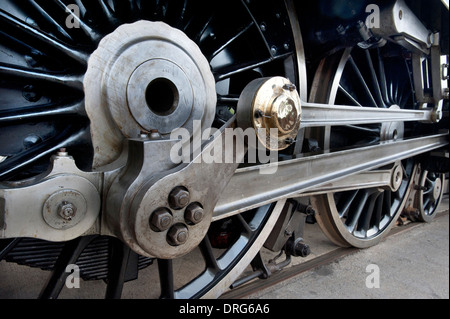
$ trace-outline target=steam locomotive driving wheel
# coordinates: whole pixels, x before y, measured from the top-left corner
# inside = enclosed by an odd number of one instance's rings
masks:
[[[213,126],[220,127],[233,116],[241,93],[249,81],[262,77],[283,76],[297,82],[297,50],[291,23],[297,23],[291,2],[270,4],[270,10],[250,1],[229,1],[212,4],[205,1],[76,1],[75,7],[67,1],[2,1],[0,15],[2,52],[0,65],[1,83],[1,147],[0,178],[10,186],[19,181],[46,173],[51,156],[73,159],[79,169],[99,172],[120,161],[126,139],[140,138],[152,132],[162,138],[168,137],[176,129],[185,128],[192,136],[198,133],[192,123],[197,119],[204,129]],[[262,246],[283,206],[282,201],[234,216],[226,222],[233,225],[234,234],[226,243],[216,244],[214,234],[205,236],[211,222],[211,216],[203,216],[203,205],[198,203],[190,218],[178,216],[176,211],[184,211],[186,204],[153,213],[146,227],[161,237],[171,254],[156,253],[160,258],[139,256],[121,241],[107,236],[82,236],[65,242],[46,242],[24,238],[2,240],[2,258],[52,271],[51,277],[39,296],[43,298],[56,298],[63,289],[66,265],[85,259],[94,251],[99,255],[80,268],[82,279],[104,279],[107,283],[107,297],[120,297],[128,264],[136,271],[151,264],[159,274],[160,287],[153,287],[151,296],[166,298],[218,297],[234,280]],[[63,228],[79,227],[70,216],[81,216],[80,204],[65,193],[54,199],[67,198],[65,207],[48,201],[54,220],[67,213]],[[201,261],[198,270],[191,270],[190,275],[178,282],[179,276],[174,275],[172,260],[193,251]],[[46,260],[43,264],[27,257],[33,252]],[[134,250],[150,255],[135,245]],[[80,201],[84,201],[87,194],[79,194]],[[173,200],[183,202],[176,193]],[[16,251],[21,249],[26,253],[17,255]],[[126,233],[121,239],[127,243]]]
[[[410,76],[410,65],[401,48],[394,45],[387,45],[382,48],[368,49],[355,48],[345,50],[327,58],[322,61],[315,78],[316,83],[327,80],[328,86],[315,86],[311,96],[314,101],[357,106],[364,105],[375,108],[414,108],[414,100]],[[317,217],[322,229],[333,242],[341,246],[369,247],[379,242],[392,227],[403,210],[409,192],[411,177],[415,174],[414,161],[408,160],[399,163],[398,174],[398,183],[395,189],[365,188],[327,194],[311,198],[319,213]],[[400,122],[392,122],[372,125],[350,125],[343,127],[322,128],[322,130],[313,132],[326,150],[355,145],[366,145],[379,142],[405,138],[405,124]],[[410,128],[406,133],[412,134]],[[326,98],[329,101],[319,101]],[[330,70],[336,71],[330,74]]]

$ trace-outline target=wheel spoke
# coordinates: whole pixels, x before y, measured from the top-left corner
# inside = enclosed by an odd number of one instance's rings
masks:
[[[370,223],[372,219],[372,217],[375,212],[376,204],[379,197],[381,193],[377,190],[376,190],[369,196],[368,201],[368,205],[366,205],[365,211],[361,218],[358,226],[358,230],[363,231],[364,231],[366,234],[370,227]]]
[[[423,191],[423,195],[427,195],[431,193],[432,193],[433,189],[434,186],[428,186],[427,185],[426,190]]]
[[[374,87],[375,95],[378,101],[378,105],[385,107],[387,106],[384,103],[378,78],[377,76],[369,50],[365,50],[366,57],[370,71],[371,76]]]
[[[202,37],[215,17],[215,12],[213,12],[209,17],[208,19],[203,25],[200,30],[194,38],[194,43],[195,41],[198,45],[199,44]]]
[[[209,56],[208,60],[211,60],[226,48],[231,44],[237,39],[247,32],[253,25],[254,27],[254,23],[252,20],[249,24],[236,34],[234,35],[229,39],[222,45],[217,49]]]
[[[392,192],[385,192],[383,200],[383,207],[382,211],[385,212],[385,215],[392,216],[391,214],[392,200]]]
[[[342,218],[348,214],[348,210],[349,210],[355,198],[358,193],[358,191],[354,191],[349,195],[346,194],[348,193],[345,193],[344,200],[340,199],[338,203],[338,207],[339,217]]]
[[[351,234],[352,233],[356,230],[357,225],[360,221],[360,218],[368,199],[369,195],[369,191],[367,190],[361,190],[363,191],[359,191],[358,195],[353,203],[354,204],[356,204],[356,207],[352,207],[352,209],[350,212],[346,222],[347,228]]]
[[[355,62],[352,56],[350,56],[349,61],[352,68],[363,87],[366,93],[366,95],[369,99],[369,100],[373,107],[378,107],[378,106],[367,84],[367,83],[362,75],[362,74]]]
[[[375,209],[375,214],[373,217],[373,224],[377,229],[378,231],[380,228],[380,223],[382,218],[383,210],[383,205],[384,199],[386,192],[390,192],[389,191],[385,191],[380,194],[380,196],[378,196]]]
[[[108,23],[110,27],[114,26],[118,24],[118,20],[115,18],[113,10],[111,8],[107,2],[107,1],[103,0],[99,0],[97,1],[88,1],[84,4],[88,11],[92,11],[99,15],[99,16],[104,18]]]
[[[83,77],[78,75],[71,75],[54,73],[50,73],[24,68],[17,66],[1,63],[0,64],[0,75],[13,77],[18,78],[24,81],[32,82],[39,81],[43,81],[52,84],[59,85],[79,90],[83,90]]]
[[[49,36],[43,32],[14,17],[8,13],[0,9],[0,27],[3,26],[2,29],[13,31],[10,33],[18,35],[25,43],[35,44],[39,47],[44,47],[48,49],[55,50],[79,63],[81,65],[86,67],[89,55],[86,53],[75,49],[66,44],[65,44],[54,38]]]
[[[42,117],[57,116],[66,116],[83,115],[85,114],[83,101],[70,104],[66,105],[50,104],[23,107],[17,108],[8,108],[4,111],[0,111],[0,123],[7,123],[16,121],[35,120]]]
[[[118,18],[122,21],[130,21],[135,19],[139,19],[141,15],[141,13],[137,4],[135,1],[131,0],[125,1],[115,0],[113,1],[114,7],[114,11]],[[161,1],[157,1],[157,3],[163,2]],[[162,10],[163,13],[167,10]],[[149,1],[143,1],[146,2],[151,2]],[[163,18],[165,15],[161,17]]]
[[[54,153],[61,148],[69,146],[84,139],[84,135],[86,134],[85,130],[75,131],[73,127],[69,125],[65,130],[42,143],[40,143],[33,147],[11,157],[0,163],[0,179],[4,179],[10,177],[19,172],[25,167],[35,162],[44,157]]]
[[[71,17],[73,18],[77,25],[77,28],[71,28],[74,29],[80,29],[89,40],[92,43],[97,43],[101,40],[101,35],[99,34],[94,30],[90,27],[81,19],[77,15],[73,14]],[[60,0],[53,0],[56,5],[60,8],[61,12],[61,14],[65,14],[66,15],[70,12],[71,12],[70,8],[64,3]]]
[[[394,83],[392,82],[390,82],[389,85],[389,90],[390,94],[389,92],[390,99],[393,103],[394,105],[396,100],[395,94],[395,90],[396,91],[394,87]]]
[[[215,76],[216,82],[222,81],[235,75],[245,71],[254,69],[273,62],[280,59],[285,59],[293,53],[289,53],[282,55],[278,56],[260,60],[251,61],[217,69],[212,70]]]
[[[388,87],[385,70],[384,62],[379,48],[377,48],[378,64],[380,76],[380,86],[382,94],[384,98],[385,104],[390,105],[394,104],[390,99],[388,93]]]
[[[72,37],[68,34],[60,24],[56,21],[35,1],[31,0],[27,0],[23,7],[24,10],[31,9],[30,15],[36,19],[38,25],[42,25],[42,28],[48,28],[51,32],[56,34],[68,41],[73,41]]]
[[[423,207],[427,207],[432,201],[431,197],[430,196],[426,196],[428,197],[425,197],[423,203]]]
[[[213,272],[214,273],[216,272],[220,269],[218,265],[212,249],[211,243],[208,237],[209,236],[206,236],[201,243],[199,247],[206,264],[206,268]]]
[[[338,89],[356,106],[362,107],[362,105],[349,93],[347,89],[345,89],[340,83]]]
[[[48,282],[40,294],[39,299],[53,299],[57,298],[65,284],[65,282],[69,274],[66,270],[66,267],[71,264],[75,264],[78,258],[86,247],[97,237],[96,235],[92,236],[80,237],[71,241],[67,242],[64,246],[62,251],[58,259],[55,264],[53,271],[50,277]]]
[[[404,108],[407,107],[407,103],[411,97],[412,99],[411,104],[414,105],[414,95],[412,96],[407,92],[409,92],[415,91],[414,90],[411,77],[412,71],[410,73],[410,68],[407,61],[405,59],[405,69],[409,76],[409,78],[408,76],[409,81],[405,81],[405,83],[403,88],[402,95],[399,102],[400,107]]]
[[[130,248],[120,241],[116,240],[117,241],[113,241],[111,257],[109,270],[108,275],[107,287],[105,297],[107,299],[120,299],[122,292],[123,287],[125,280],[125,276],[129,266],[129,262],[133,253]]]
[[[254,232],[252,231],[254,231],[243,217],[241,214],[237,214],[235,220],[237,220],[238,221],[243,233],[247,235],[248,236]]]
[[[160,299],[174,299],[175,295],[174,286],[173,265],[173,261],[165,259],[158,259],[158,268],[161,288],[161,292]]]

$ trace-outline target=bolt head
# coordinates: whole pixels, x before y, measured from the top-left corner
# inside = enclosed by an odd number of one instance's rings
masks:
[[[190,196],[189,192],[186,188],[179,186],[175,188],[174,188],[169,195],[169,204],[171,208],[176,209],[181,209],[187,206],[190,200]]]
[[[147,131],[141,130],[139,136],[139,137],[143,139],[147,139],[149,137],[149,133]]]
[[[188,223],[193,224],[197,224],[201,222],[205,216],[203,208],[199,203],[192,203],[186,208],[185,215],[185,219]]]
[[[59,206],[58,212],[61,217],[66,220],[70,221],[75,216],[77,208],[72,203],[64,202]]]
[[[170,245],[175,246],[179,246],[187,242],[187,241],[189,237],[189,231],[186,225],[182,224],[177,224],[173,226],[172,226],[168,232],[167,236],[167,240]]]
[[[67,149],[65,148],[60,148],[56,155],[62,157],[67,157],[68,155]]]
[[[160,208],[153,212],[150,218],[150,224],[153,229],[157,231],[164,231],[168,229],[169,229],[173,222],[173,217],[170,211],[166,208]]]
[[[23,89],[23,90],[22,94],[25,99],[30,102],[36,102],[40,100],[42,96],[42,95],[37,92],[36,88],[32,85],[26,85]]]
[[[152,129],[150,132],[150,139],[155,140],[161,139],[161,135],[157,129]]]
[[[287,83],[289,84],[285,84],[283,87],[283,89],[291,92],[296,90],[296,86],[293,84],[291,83]]]

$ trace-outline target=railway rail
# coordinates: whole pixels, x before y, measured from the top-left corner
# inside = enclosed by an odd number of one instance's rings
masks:
[[[294,279],[301,274],[306,273],[323,266],[338,262],[344,258],[363,250],[353,247],[328,247],[325,249],[317,249],[314,245],[320,245],[321,241],[314,237],[307,242],[313,244],[312,249],[318,251],[314,256],[305,260],[298,260],[290,266],[276,272],[267,278],[258,278],[258,276],[262,276],[263,272],[258,270],[256,274],[250,269],[247,270],[247,278],[255,277],[249,281],[243,280],[237,281],[234,287],[222,295],[220,299],[250,299],[260,295],[260,293],[266,289],[270,291],[277,288],[271,288],[284,282],[288,283],[292,279]],[[404,216],[385,238],[386,239],[393,236],[408,232],[413,232],[417,227],[421,227],[422,223],[412,222]],[[442,218],[449,215],[448,200],[448,193],[437,213],[435,222],[439,223]],[[295,299],[301,295],[301,291],[297,291],[298,295],[290,296]],[[397,296],[401,298],[404,296]]]

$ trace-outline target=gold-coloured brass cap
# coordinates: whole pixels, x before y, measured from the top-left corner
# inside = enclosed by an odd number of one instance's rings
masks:
[[[268,150],[283,150],[290,146],[296,138],[300,126],[301,114],[301,104],[299,95],[294,85],[288,79],[281,77],[273,77],[254,80],[249,83],[242,93],[238,103],[237,114],[237,122],[240,127],[244,129],[251,127],[255,129],[259,140]],[[278,133],[273,135],[273,130]]]

